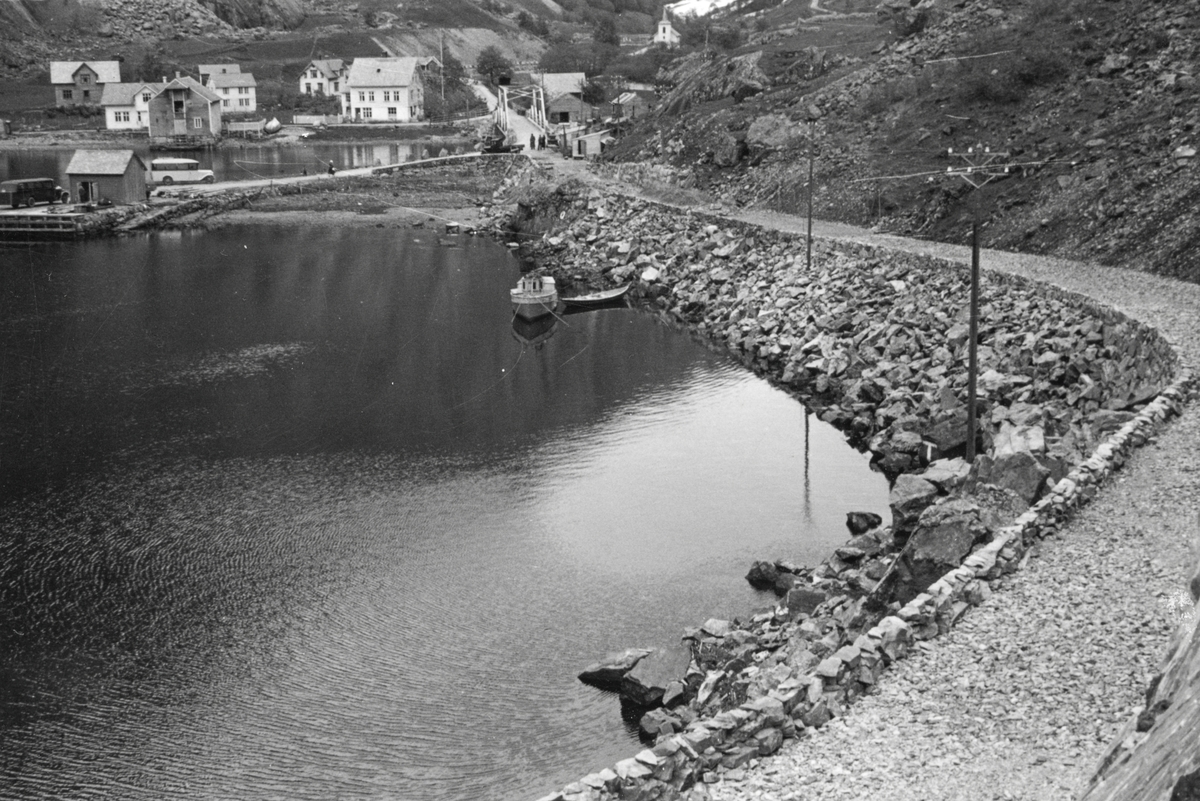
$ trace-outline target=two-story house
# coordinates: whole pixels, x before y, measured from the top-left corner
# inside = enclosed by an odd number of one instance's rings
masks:
[[[167,82],[149,101],[149,134],[153,142],[173,142],[202,143],[215,141],[221,131],[221,97],[191,77],[177,75],[173,80]]]
[[[120,64],[116,61],[53,61],[50,65],[50,80],[55,92],[56,107],[96,106],[100,104],[103,89],[106,84],[120,82]]]
[[[254,75],[250,73],[217,73],[209,76],[205,83],[207,87],[220,96],[222,114],[245,114],[257,112],[256,90],[257,85]]]
[[[348,71],[348,65],[340,58],[314,60],[309,63],[301,74],[298,83],[298,92],[305,95],[321,94],[341,97],[342,87]]]
[[[358,122],[403,122],[420,120],[424,115],[424,103],[423,66],[429,59],[409,57],[393,58],[358,58],[353,61],[346,78],[342,95],[343,114]]]
[[[100,103],[105,113],[107,130],[147,130],[149,125],[149,103],[152,97],[160,91],[165,84],[159,83],[111,83],[105,85]]]
[[[214,75],[233,74],[241,73],[241,68],[239,64],[235,63],[227,63],[223,64],[201,64],[197,65],[197,73],[199,74],[201,83],[208,85],[209,78]]]

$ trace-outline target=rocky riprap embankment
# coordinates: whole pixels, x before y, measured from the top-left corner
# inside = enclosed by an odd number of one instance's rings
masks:
[[[966,278],[961,266],[861,245],[815,242],[812,269],[806,267],[805,238],[669,208],[569,182],[556,188],[527,188],[512,224],[520,232],[542,234],[526,251],[535,254],[565,282],[590,286],[634,281],[643,300],[666,318],[718,342],[753,369],[802,396],[821,416],[873,451],[878,465],[895,477],[890,528],[867,521],[852,540],[814,570],[778,562],[755,565],[751,578],[781,594],[780,606],[745,621],[712,620],[684,636],[684,649],[650,654],[634,649],[588,670],[632,702],[647,707],[639,724],[652,747],[547,798],[703,798],[704,784],[777,750],[783,741],[836,718],[918,640],[935,637],[991,592],[991,581],[1017,568],[1030,544],[1047,535],[1186,400],[1188,381],[1174,385],[1177,357],[1155,331],[1077,296],[1016,279],[987,274],[980,342],[980,457],[970,466],[958,456],[965,443]]]

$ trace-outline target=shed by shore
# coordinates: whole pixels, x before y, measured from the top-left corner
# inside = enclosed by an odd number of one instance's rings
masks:
[[[146,166],[140,157],[132,150],[76,150],[66,170],[71,198],[82,203],[106,200],[118,205],[144,202],[147,196],[146,177]]]

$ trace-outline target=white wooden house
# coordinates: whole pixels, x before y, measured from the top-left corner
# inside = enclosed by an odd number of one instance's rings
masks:
[[[356,58],[351,65],[344,84],[342,108],[345,115],[355,122],[401,122],[416,121],[424,118],[424,97],[423,64],[427,59],[411,57],[393,58]]]
[[[105,85],[100,103],[105,113],[107,130],[147,130],[149,126],[149,101],[166,85],[159,83],[111,83]]]
[[[257,112],[257,102],[256,95],[257,83],[253,73],[215,73],[210,75],[204,85],[221,97],[221,114],[248,114]]]
[[[322,59],[310,61],[301,74],[298,83],[298,92],[307,95],[321,94],[340,97],[348,69],[346,62],[341,59]]]

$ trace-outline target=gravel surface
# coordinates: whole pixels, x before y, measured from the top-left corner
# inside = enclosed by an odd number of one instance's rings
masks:
[[[1185,588],[1196,561],[1200,488],[1200,411],[1194,403],[1108,481],[1104,491],[1053,538],[1042,542],[1020,571],[1001,580],[989,602],[971,611],[950,634],[924,644],[886,673],[875,693],[860,700],[845,717],[788,744],[776,755],[709,788],[715,801],[810,799],[1051,799],[1058,801],[1076,796],[1117,730],[1138,707],[1190,600]],[[1160,328],[1191,367],[1200,364],[1200,287],[1146,274],[1029,255],[984,251],[982,268],[1012,272],[1079,292]],[[813,233],[969,261],[970,248],[891,237],[837,224],[816,223]],[[792,231],[804,231],[804,219],[754,212],[735,215],[740,219]]]

